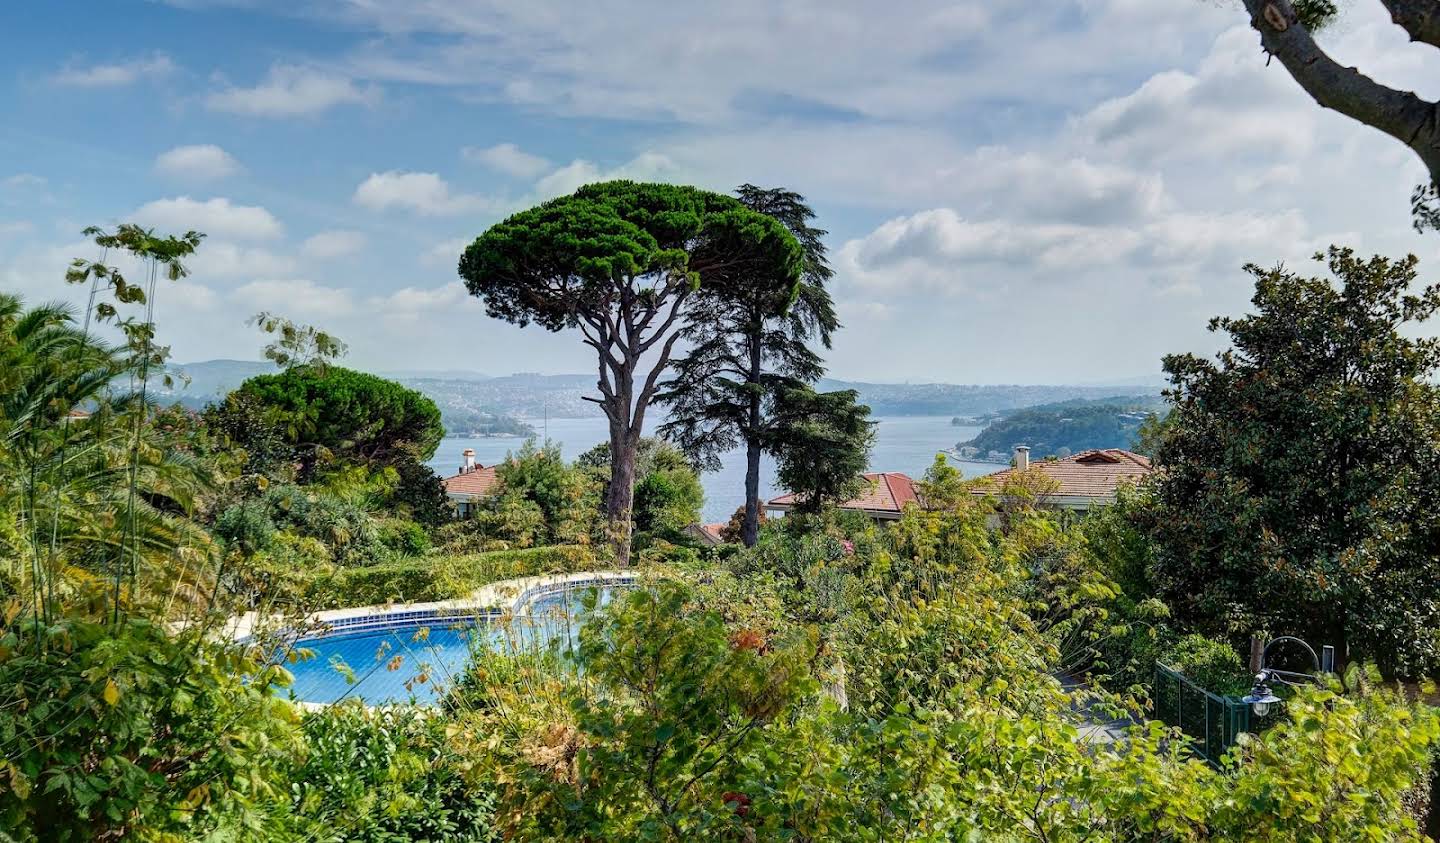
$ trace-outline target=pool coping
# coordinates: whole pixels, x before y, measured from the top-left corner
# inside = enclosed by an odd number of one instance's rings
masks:
[[[526,577],[500,581],[480,587],[466,597],[441,601],[381,604],[320,611],[307,616],[303,623],[307,626],[326,626],[331,631],[379,626],[393,617],[492,617],[519,613],[522,608],[542,595],[559,588],[633,581],[639,576],[635,570],[602,570]],[[260,612],[252,611],[234,617],[217,635],[231,641],[244,642],[253,636],[261,619]]]

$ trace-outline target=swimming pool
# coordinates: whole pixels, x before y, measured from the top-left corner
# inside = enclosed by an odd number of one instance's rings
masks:
[[[311,651],[313,656],[288,665],[294,679],[290,691],[295,699],[309,703],[328,704],[355,697],[370,705],[409,702],[433,705],[464,673],[475,653],[514,647],[557,647],[563,651],[577,646],[588,603],[600,608],[628,584],[605,580],[551,585],[526,591],[515,601],[512,615],[505,616],[496,611],[460,613],[431,610],[415,610],[365,615],[332,622],[330,632],[301,639],[293,647]]]

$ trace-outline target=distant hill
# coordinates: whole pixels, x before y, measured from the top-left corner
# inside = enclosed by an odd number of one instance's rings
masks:
[[[870,406],[875,415],[907,416],[922,415],[940,415],[979,418],[1027,407],[1075,399],[1099,399],[1115,396],[1115,387],[1075,385],[967,385],[945,384],[881,384],[823,379],[818,386],[823,390],[855,389],[859,394],[861,402]],[[1138,388],[1129,391],[1137,395],[1143,393],[1159,396],[1160,390],[1158,384],[1152,391]]]
[[[1035,406],[1010,412],[986,427],[974,439],[956,444],[962,454],[972,447],[976,458],[1007,459],[1016,445],[1030,446],[1032,458],[1061,457],[1084,450],[1100,448],[1130,448],[1140,426],[1149,413],[1164,413],[1165,401],[1157,395],[1135,396],[1112,396],[1100,399],[1079,399]]]

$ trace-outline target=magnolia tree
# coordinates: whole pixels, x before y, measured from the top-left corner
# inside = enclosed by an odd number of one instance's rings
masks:
[[[793,286],[799,283],[803,260],[802,248],[782,223],[727,196],[683,186],[616,181],[591,185],[513,216],[487,230],[463,252],[458,269],[471,293],[485,300],[488,315],[524,326],[533,322],[550,331],[577,330],[597,355],[599,396],[587,398],[600,406],[608,421],[612,462],[606,508],[618,561],[628,564],[635,479],[635,456],[646,414],[679,336],[678,328],[686,306],[698,290],[754,279]]]

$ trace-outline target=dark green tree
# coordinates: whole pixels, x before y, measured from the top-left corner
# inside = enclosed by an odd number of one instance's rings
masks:
[[[839,324],[825,284],[833,274],[826,260],[825,231],[810,226],[814,214],[800,194],[782,189],[762,189],[746,183],[735,191],[746,207],[780,221],[802,245],[804,260],[800,286],[796,287],[788,277],[744,277],[700,291],[698,305],[689,310],[683,332],[691,351],[676,363],[676,376],[664,384],[659,400],[670,406],[672,419],[661,427],[661,434],[674,440],[705,470],[719,469],[719,456],[743,443],[746,452],[745,509],[740,540],[752,547],[758,538],[760,518],[760,463],[765,441],[775,420],[770,408],[779,393],[815,382],[824,374],[823,361],[808,343],[815,338],[827,349]]]
[[[637,447],[634,515],[635,529],[639,533],[674,539],[686,526],[699,520],[704,501],[704,492],[695,467],[686,455],[670,442],[658,437],[642,437]],[[600,443],[577,458],[575,466],[596,472],[608,478],[610,471],[610,448],[608,443]]]
[[[796,494],[798,511],[818,514],[825,506],[842,502],[855,494],[867,465],[875,434],[869,407],[858,403],[858,394],[852,390],[821,393],[807,387],[785,390],[778,396],[774,408],[774,418],[766,442],[766,448],[777,455],[777,478],[781,486]]]
[[[488,315],[524,326],[533,322],[550,331],[578,329],[599,358],[598,398],[593,398],[608,418],[612,459],[607,511],[618,561],[628,563],[635,479],[635,454],[646,415],[680,334],[677,329],[686,305],[696,291],[746,278],[786,278],[798,284],[804,254],[793,236],[775,219],[748,209],[736,199],[690,187],[617,181],[592,185],[517,214],[490,228],[465,250],[458,268],[470,292],[485,299]]]
[[[289,441],[295,447],[302,466],[302,477],[309,477],[325,454],[337,460],[380,467],[397,465],[406,459],[424,463],[433,453],[444,433],[437,407],[431,399],[416,391],[380,377],[339,367],[320,369],[304,365],[277,374],[256,376],[244,382],[236,391],[237,400],[254,400],[260,407],[284,420]]]
[[[1423,671],[1440,664],[1440,472],[1440,395],[1434,380],[1440,360],[1440,340],[1415,337],[1416,327],[1440,309],[1440,285],[1413,292],[1417,260],[1359,259],[1350,250],[1331,247],[1324,259],[1337,281],[1248,265],[1256,281],[1253,315],[1212,320],[1210,329],[1227,332],[1233,345],[1212,361],[1186,354],[1165,358],[1174,408],[1156,454],[1160,465],[1149,528],[1156,543],[1153,579],[1179,619],[1202,631],[1242,637],[1258,630],[1294,634],[1377,660],[1390,671]]]

